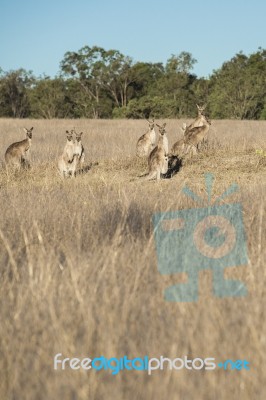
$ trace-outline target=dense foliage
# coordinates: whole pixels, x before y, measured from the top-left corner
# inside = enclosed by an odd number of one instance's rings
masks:
[[[76,52],[67,52],[60,65],[60,75],[54,78],[46,76],[36,77],[30,72],[23,69],[5,72],[0,69],[0,117],[35,118],[143,118],[151,116],[158,118],[175,118],[195,116],[195,103],[207,103],[210,117],[214,118],[253,119],[266,119],[266,50],[259,48],[258,51],[248,56],[241,52],[225,63],[208,78],[199,78],[191,72],[196,61],[190,53],[182,52],[178,55],[171,55],[165,65],[158,63],[135,62],[115,49],[107,51],[102,48],[86,46]]]

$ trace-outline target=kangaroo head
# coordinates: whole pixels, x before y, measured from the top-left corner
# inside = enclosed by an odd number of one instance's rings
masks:
[[[26,137],[30,139],[32,139],[32,135],[33,127],[30,129],[24,128],[25,134],[26,132]]]
[[[147,121],[149,125],[149,130],[153,130],[155,125],[154,121],[154,117],[152,120],[148,120],[147,118]]]
[[[73,141],[73,131],[69,132],[67,129],[66,133],[67,141],[69,142]]]
[[[206,104],[201,106],[200,107],[197,103],[196,105],[198,110],[198,115],[203,115],[203,113],[206,107]]]
[[[77,142],[80,142],[81,141],[81,137],[83,133],[84,132],[77,133],[76,131],[75,135],[76,133],[76,138]]]
[[[157,124],[156,124],[159,128],[159,132],[161,136],[164,136],[165,132],[166,134],[165,126],[166,128],[166,123],[165,123],[161,126]]]

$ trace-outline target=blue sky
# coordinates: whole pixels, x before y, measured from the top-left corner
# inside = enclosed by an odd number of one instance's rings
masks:
[[[189,51],[198,62],[192,71],[198,76],[206,77],[241,50],[247,55],[258,50],[258,46],[266,48],[266,0],[260,0],[189,0],[141,0],[41,0],[1,0],[0,10],[1,14],[0,35],[0,67],[5,71],[22,67],[33,71],[35,75],[47,74],[52,77],[59,72],[59,65],[66,51],[76,51],[85,45],[97,45],[107,49],[116,49],[132,57],[134,61],[157,62],[165,62],[173,54],[178,54],[182,51]]]

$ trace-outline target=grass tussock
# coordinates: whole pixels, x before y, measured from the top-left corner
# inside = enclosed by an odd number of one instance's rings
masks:
[[[8,144],[23,138],[22,126],[34,126],[30,170],[12,173],[0,168],[0,317],[0,398],[16,400],[133,399],[159,399],[171,398],[186,399],[262,399],[266,397],[264,364],[266,320],[265,310],[266,214],[265,200],[266,178],[266,157],[255,152],[266,147],[265,123],[245,121],[213,121],[210,131],[209,147],[192,159],[186,158],[180,170],[173,178],[154,182],[143,181],[137,177],[146,172],[146,162],[135,157],[136,140],[146,129],[146,121],[48,121],[4,120],[0,121],[0,142],[3,156]],[[165,287],[187,280],[185,274],[170,276],[158,274],[151,219],[154,212],[196,207],[194,203],[181,192],[186,184],[201,197],[208,199],[203,175],[208,171],[215,175],[213,198],[223,193],[230,184],[237,182],[241,190],[224,202],[242,202],[249,259],[248,266],[225,269],[225,277],[243,280],[248,288],[248,297],[219,299],[213,296],[211,272],[200,272],[199,282],[200,294],[198,303],[166,303],[162,297]],[[102,355],[109,357],[135,357],[147,355],[151,357],[215,357],[217,361],[228,359],[245,359],[250,361],[251,371],[156,371],[152,376],[136,371],[123,371],[113,377],[109,371],[53,371],[53,356],[60,352],[66,357],[94,357]],[[84,131],[84,142],[88,171],[74,179],[62,180],[57,171],[56,160],[65,143],[64,131],[74,126]],[[170,120],[167,124],[170,147],[181,135],[182,121]]]

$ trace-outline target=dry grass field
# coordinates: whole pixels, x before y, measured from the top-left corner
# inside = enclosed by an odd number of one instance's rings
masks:
[[[184,160],[181,170],[172,178],[159,181],[143,181],[137,177],[146,171],[146,163],[134,157],[137,138],[146,131],[147,121],[67,120],[22,120],[0,119],[0,139],[1,161],[9,144],[24,138],[23,127],[34,127],[31,154],[32,169],[8,175],[3,165],[0,170],[0,373],[0,400],[66,400],[111,399],[124,400],[205,399],[266,399],[264,356],[266,352],[266,267],[266,157],[256,153],[257,148],[266,150],[266,121],[212,121],[209,148],[191,159]],[[194,303],[168,303],[163,298],[163,290],[171,284],[185,281],[185,274],[160,275],[158,271],[151,218],[154,212],[192,208],[196,205],[181,192],[185,184],[200,196],[207,197],[204,179],[205,172],[215,173],[214,197],[218,196],[232,183],[237,183],[241,190],[223,202],[242,202],[249,261],[245,267],[227,268],[225,277],[242,279],[248,289],[248,296],[240,298],[215,298],[212,293],[212,277],[209,271],[201,271],[199,281],[199,301]],[[145,355],[152,357],[213,357],[217,360],[244,359],[250,361],[250,371],[224,370],[205,371],[175,370],[156,371],[150,376],[144,371],[122,371],[116,376],[109,371],[53,370],[53,356],[60,352],[66,357],[141,357]],[[84,131],[83,140],[86,151],[85,163],[99,163],[85,173],[73,179],[62,180],[58,173],[55,161],[65,145],[65,130],[74,128]],[[182,134],[180,129],[184,121],[168,120],[167,128],[170,147]]]

